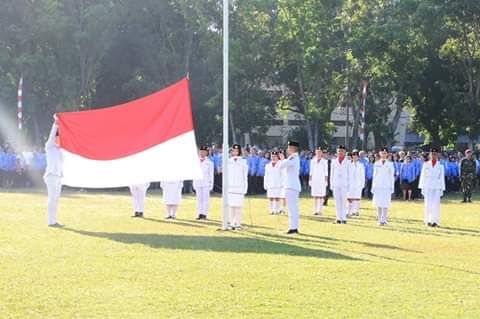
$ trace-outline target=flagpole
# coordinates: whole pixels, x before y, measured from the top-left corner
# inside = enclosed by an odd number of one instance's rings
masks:
[[[229,71],[228,67],[229,53],[229,0],[223,0],[223,144],[222,148],[223,152],[222,161],[222,187],[223,209],[222,229],[226,230],[228,226],[228,189],[227,191],[228,183],[228,165],[227,165],[229,149],[228,142],[228,128],[229,118],[228,107],[229,99],[228,95],[229,81]]]

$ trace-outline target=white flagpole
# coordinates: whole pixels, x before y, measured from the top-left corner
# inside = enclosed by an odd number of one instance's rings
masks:
[[[229,57],[229,0],[223,0],[223,145],[222,168],[222,187],[223,209],[222,229],[226,230],[228,226],[228,218],[229,214],[228,209],[228,164],[227,166],[229,149],[228,142],[228,114],[228,107],[229,99],[228,95],[229,81],[229,71],[228,67]]]

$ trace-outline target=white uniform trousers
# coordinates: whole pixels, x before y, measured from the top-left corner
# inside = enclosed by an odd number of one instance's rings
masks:
[[[229,208],[230,218],[230,225],[233,227],[240,227],[242,222],[242,207],[234,207],[230,206]]]
[[[200,187],[195,189],[197,201],[197,213],[203,215],[208,216],[209,203],[210,195],[210,188],[208,187]]]
[[[57,223],[56,217],[57,215],[58,203],[61,192],[62,187],[61,182],[61,176],[51,175],[51,174],[44,177],[44,180],[47,187],[48,199],[47,205],[48,207],[48,225],[52,225]]]
[[[432,223],[440,224],[440,202],[442,191],[435,189],[426,189],[421,192],[424,196],[424,202],[425,206],[424,211],[424,220],[425,224]]]
[[[335,200],[336,212],[336,219],[340,221],[346,221],[346,213],[347,207],[346,203],[347,189],[346,187],[335,187],[333,191],[333,195]]]
[[[299,216],[300,218],[299,209],[299,192],[296,190],[287,188],[286,190],[285,188],[285,196],[288,208],[289,222],[289,229],[292,230],[294,229],[298,229],[299,225]]]
[[[148,187],[149,186],[143,185],[134,185],[129,187],[132,195],[134,211],[137,212],[144,212],[145,200],[146,194]]]

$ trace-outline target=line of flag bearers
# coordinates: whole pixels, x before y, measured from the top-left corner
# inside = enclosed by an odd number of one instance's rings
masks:
[[[345,146],[339,145],[336,152],[337,157],[330,162],[323,157],[328,151],[319,147],[310,161],[308,169],[308,181],[311,191],[315,216],[322,216],[322,211],[329,187],[332,191],[335,202],[336,217],[335,224],[347,224],[347,217],[359,216],[362,193],[366,185],[365,181],[367,174],[365,166],[360,159],[358,150],[347,155]],[[272,151],[271,160],[265,167],[263,186],[266,191],[271,215],[283,213],[285,204],[288,209],[289,228],[287,234],[299,233],[299,195],[301,191],[300,173],[301,165],[298,142],[288,141],[287,158],[282,152]],[[391,205],[392,195],[395,191],[396,176],[400,176],[401,184],[415,183],[415,169],[408,158],[397,170],[389,157],[388,149],[382,148],[379,153],[379,160],[375,161],[371,178],[371,191],[373,195],[373,205],[377,210],[378,225],[383,226],[388,225],[388,211]],[[431,148],[429,160],[423,163],[419,177],[418,186],[424,198],[424,221],[427,226],[436,227],[440,224],[440,200],[445,190],[445,169],[438,159],[438,148]],[[249,182],[249,167],[246,159],[242,157],[241,145],[234,144],[231,149],[231,155],[227,162],[228,168],[228,189],[229,229],[238,230],[242,228],[242,215]],[[56,118],[45,146],[47,165],[44,177],[48,193],[48,226],[59,227],[56,217],[61,188],[62,168],[63,159],[58,143],[58,129]],[[197,220],[206,220],[208,216],[210,194],[214,188],[214,163],[208,158],[208,147],[200,147],[199,158],[202,174],[202,179],[192,181],[197,201]],[[165,181],[160,183],[163,193],[163,201],[166,206],[166,219],[175,219],[177,210],[182,198],[183,181]],[[134,212],[133,217],[144,217],[145,198],[150,183],[129,186],[132,197]],[[463,174],[470,174],[470,162],[462,162]],[[464,200],[469,201],[472,195],[467,193]],[[407,195],[411,196],[410,190],[406,187]]]

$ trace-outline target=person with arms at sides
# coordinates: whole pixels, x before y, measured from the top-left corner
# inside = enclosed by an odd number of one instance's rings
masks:
[[[143,184],[138,184],[129,186],[130,191],[133,199],[134,215],[131,216],[135,218],[137,217],[142,218],[144,217],[144,208],[146,195],[147,191],[150,186],[150,183],[145,183]]]
[[[324,199],[326,195],[328,180],[328,161],[323,158],[324,154],[322,148],[318,147],[316,151],[316,156],[310,160],[309,179],[309,185],[311,188],[311,195],[313,199],[314,209],[314,216],[321,216],[324,202]]]
[[[265,174],[263,184],[264,188],[267,192],[267,197],[269,201],[270,214],[274,215],[280,213],[280,201],[282,189],[282,176],[279,161],[278,152],[272,150],[271,155],[271,162],[265,166]]]
[[[440,198],[442,197],[445,190],[445,181],[444,166],[439,163],[438,158],[438,148],[432,148],[430,152],[430,161],[425,162],[422,168],[419,183],[419,187],[424,197],[424,220],[425,224],[431,227],[437,227],[440,223]]]
[[[163,192],[163,200],[166,206],[166,219],[176,219],[176,213],[177,209],[180,204],[182,196],[182,191],[183,181],[163,181],[159,184]]]
[[[335,200],[336,216],[336,221],[333,223],[340,224],[347,224],[346,217],[346,200],[348,185],[347,186],[348,174],[348,168],[349,166],[348,161],[346,158],[346,150],[344,145],[339,145],[337,148],[337,158],[333,159],[331,164],[330,177],[330,187],[333,193],[333,196]]]
[[[347,185],[347,190],[348,212],[347,217],[359,216],[360,204],[363,189],[365,186],[365,166],[360,162],[359,157],[359,153],[356,149],[352,153],[352,159],[349,165],[347,179],[348,187]]]
[[[378,222],[380,226],[384,226],[388,224],[388,210],[391,204],[391,197],[394,192],[395,176],[395,169],[392,162],[388,161],[388,149],[383,147],[380,151],[380,160],[375,162],[374,167],[372,184],[373,200],[373,204],[377,211]]]
[[[237,144],[233,144],[231,151],[231,156],[228,160],[228,199],[229,215],[230,219],[229,224],[229,229],[234,230],[242,230],[242,211],[244,204],[244,198],[248,188],[248,172],[249,168],[246,160],[241,157],[241,147]]]

